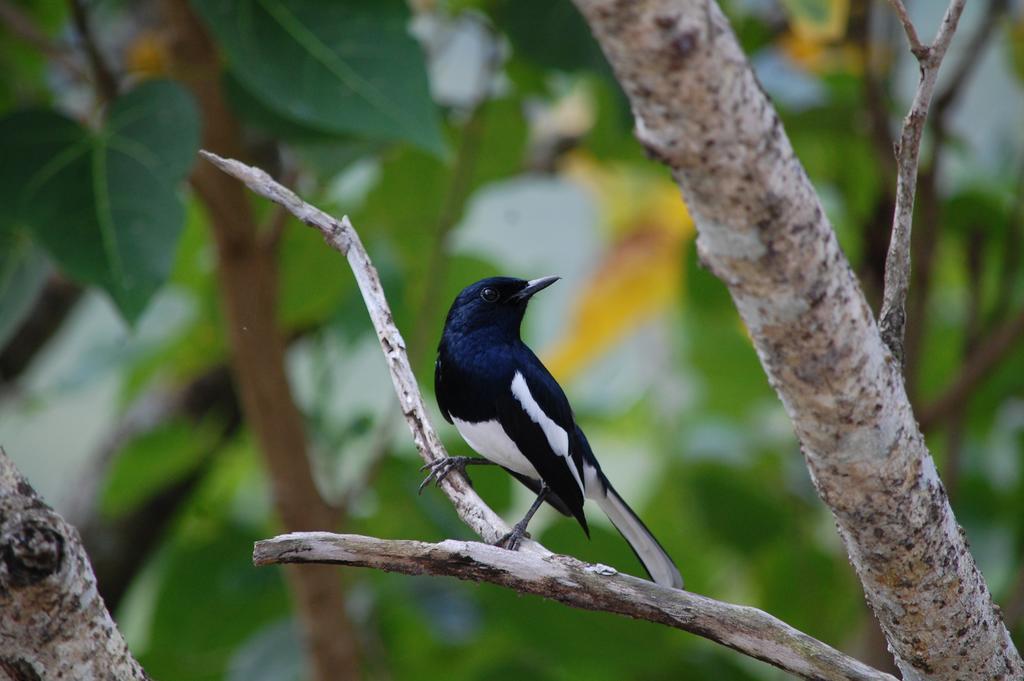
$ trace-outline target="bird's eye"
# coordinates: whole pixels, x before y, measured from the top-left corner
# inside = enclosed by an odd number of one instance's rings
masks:
[[[489,287],[483,289],[480,295],[483,300],[489,303],[493,303],[497,301],[499,297],[499,293],[494,289]]]

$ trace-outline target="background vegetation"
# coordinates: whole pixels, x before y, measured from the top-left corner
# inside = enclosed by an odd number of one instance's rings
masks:
[[[724,287],[695,261],[693,224],[670,178],[633,141],[628,106],[593,40],[569,2],[538,0],[420,2],[228,0],[38,3],[0,0],[0,442],[48,500],[81,528],[106,600],[139,660],[155,679],[304,679],[310,674],[284,573],[250,566],[251,542],[294,525],[280,506],[282,469],[267,452],[270,434],[243,411],[229,365],[242,372],[248,325],[235,323],[246,300],[272,304],[276,326],[252,328],[257,347],[287,343],[286,368],[306,433],[287,465],[312,472],[316,492],[296,499],[345,531],[397,538],[470,537],[439,493],[416,494],[419,463],[397,411],[376,341],[347,267],[316,233],[249,195],[253,238],[268,255],[266,272],[233,280],[231,219],[195,163],[198,146],[235,139],[238,154],[266,168],[327,210],[351,216],[379,270],[424,390],[432,385],[433,352],[447,305],[461,287],[485,275],[564,276],[533,303],[523,331],[564,385],[606,471],[676,559],[691,590],[760,608],[876,666],[888,658],[827,512],[817,499],[785,415],[767,382]],[[910,393],[971,546],[1016,638],[1024,632],[1024,11],[1010,1],[970,4],[943,70],[922,163],[907,344]],[[366,679],[537,679],[776,678],[781,672],[680,632],[451,581],[347,571],[335,637],[350,637]],[[723,3],[873,303],[877,305],[893,206],[892,133],[915,83],[917,67],[883,2],[735,0]],[[629,549],[597,513],[589,543],[573,524],[545,511],[530,529],[551,549],[639,573]],[[472,479],[484,498],[511,519],[529,504],[531,494],[500,473],[479,470]],[[931,35],[943,8],[919,1],[911,7],[922,35]],[[213,77],[197,76],[198,45],[212,48]],[[468,450],[437,417],[452,453]]]

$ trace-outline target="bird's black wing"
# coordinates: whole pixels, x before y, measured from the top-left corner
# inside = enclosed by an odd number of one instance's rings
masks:
[[[533,353],[523,346],[524,352],[516,358],[515,369],[503,389],[496,391],[496,406],[498,419],[509,436],[547,484],[589,534],[583,507],[584,498],[582,469],[576,460],[579,455],[574,445],[575,425],[570,407],[564,393]]]

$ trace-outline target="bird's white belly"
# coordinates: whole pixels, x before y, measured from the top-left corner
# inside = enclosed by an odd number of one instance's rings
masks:
[[[478,454],[491,461],[510,470],[540,481],[540,476],[534,467],[522,453],[497,420],[493,420],[473,423],[461,420],[453,417],[453,422],[461,436]]]

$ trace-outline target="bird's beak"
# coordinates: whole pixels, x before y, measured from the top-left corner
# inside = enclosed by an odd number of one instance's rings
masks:
[[[536,293],[558,281],[562,277],[556,276],[549,276],[528,281],[526,286],[519,292],[511,297],[513,301],[526,301]]]

